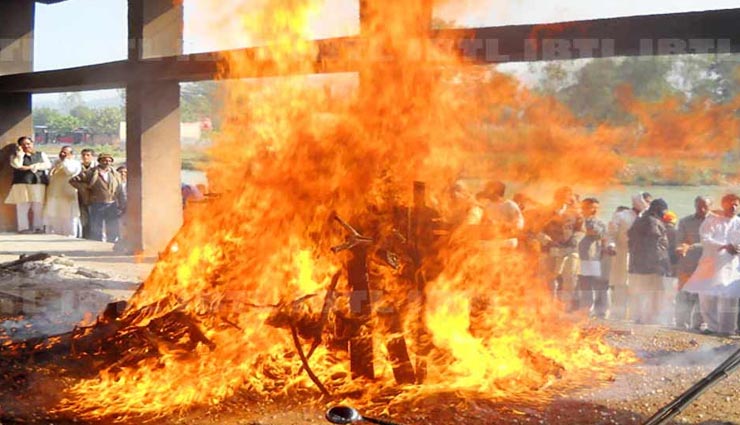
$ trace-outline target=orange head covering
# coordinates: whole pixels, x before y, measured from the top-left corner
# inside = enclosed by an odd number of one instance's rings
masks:
[[[666,211],[663,216],[662,220],[667,223],[676,224],[678,221],[678,217],[674,212],[670,211]]]

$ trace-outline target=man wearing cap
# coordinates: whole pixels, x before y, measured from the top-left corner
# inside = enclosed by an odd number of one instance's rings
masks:
[[[90,235],[93,240],[103,241],[103,225],[105,228],[108,242],[115,242],[119,236],[119,217],[125,209],[126,197],[121,176],[111,166],[114,160],[110,154],[102,153],[98,157],[98,166],[88,170],[70,180],[71,185],[79,189],[88,191],[90,212]]]

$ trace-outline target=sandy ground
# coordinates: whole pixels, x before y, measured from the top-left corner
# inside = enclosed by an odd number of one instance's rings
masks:
[[[148,257],[138,258],[133,256],[116,253],[111,249],[113,245],[109,243],[70,238],[56,235],[24,235],[5,233],[0,235],[0,263],[15,260],[22,254],[30,254],[38,252],[46,252],[53,255],[62,255],[72,260],[75,264],[95,270],[99,269],[109,274],[119,276],[130,282],[140,282],[148,275],[154,264],[154,258]]]
[[[109,303],[128,300],[150,271],[154,263],[154,258],[137,258],[112,252],[112,244],[70,238],[54,235],[34,235],[0,234],[0,264],[18,260],[21,255],[43,252],[52,255],[48,259],[38,262],[30,262],[11,269],[0,267],[0,341],[10,339],[17,341],[31,337],[68,332],[76,326],[93,320]]]

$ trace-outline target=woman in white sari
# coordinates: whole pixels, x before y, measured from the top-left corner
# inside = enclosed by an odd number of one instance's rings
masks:
[[[53,233],[73,237],[81,236],[80,212],[77,191],[69,182],[71,178],[79,174],[82,170],[82,166],[80,162],[74,159],[74,154],[70,146],[63,146],[59,154],[59,159],[55,161],[50,172],[49,184],[47,188],[44,215],[48,233]]]

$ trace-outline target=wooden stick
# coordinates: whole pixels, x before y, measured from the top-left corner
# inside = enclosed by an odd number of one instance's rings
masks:
[[[303,370],[305,370],[309,377],[319,389],[324,397],[331,398],[331,395],[312,370],[304,353],[301,344],[298,334],[298,331],[295,325],[291,322],[290,326],[294,344],[303,365]]]
[[[28,262],[41,261],[51,257],[48,253],[41,252],[22,256],[17,260],[12,261],[0,264],[0,269],[10,269]]]

